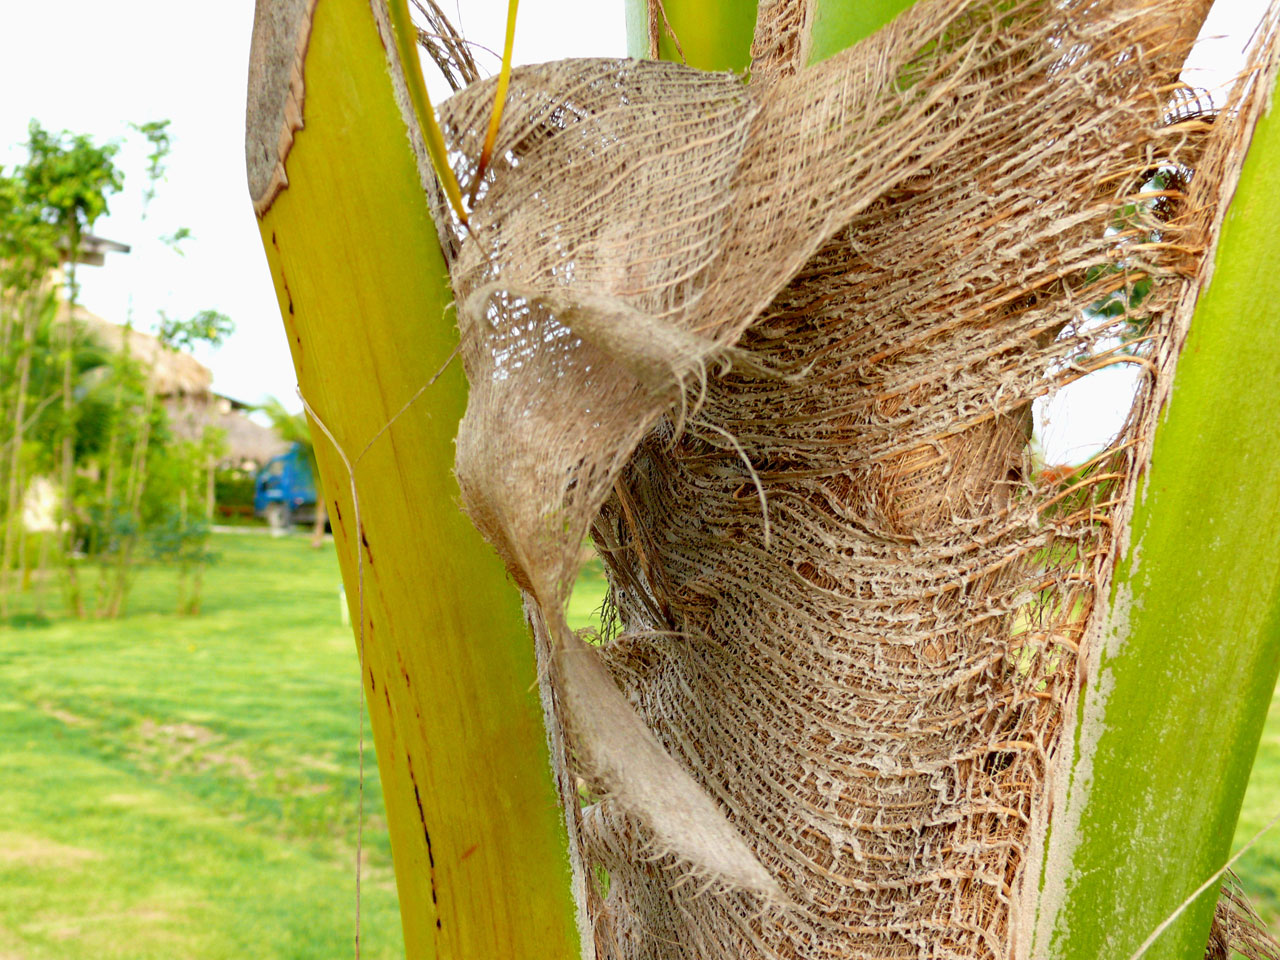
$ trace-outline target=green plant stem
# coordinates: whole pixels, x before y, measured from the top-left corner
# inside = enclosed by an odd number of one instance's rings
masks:
[[[73,390],[73,369],[76,340],[75,331],[75,309],[78,293],[76,278],[76,264],[80,247],[80,232],[74,213],[68,215],[67,235],[68,247],[67,286],[68,292],[63,365],[62,398],[61,468],[62,498],[61,521],[63,525],[62,545],[68,609],[77,617],[84,617],[83,604],[74,557],[76,524],[75,509],[75,414]]]
[[[886,25],[899,14],[912,6],[915,0],[866,0],[862,2],[847,0],[816,0],[811,36],[810,63],[816,63],[845,49]]]
[[[1280,489],[1273,466],[1280,461],[1279,327],[1259,321],[1258,305],[1280,302],[1280,240],[1273,226],[1280,221],[1280,192],[1273,172],[1280,159],[1280,119],[1273,110],[1258,126],[1216,250],[1212,283],[1200,298],[1133,518],[1129,548],[1116,572],[1100,660],[1081,699],[1066,808],[1054,814],[1035,957],[1125,957],[1226,859],[1280,664]],[[1184,960],[1202,955],[1217,895],[1213,887],[1150,948],[1149,960]]]
[[[457,337],[444,309],[452,297],[436,233],[389,69],[396,72],[367,1],[326,0],[315,6],[300,79],[305,90],[305,123],[287,157],[288,186],[260,214],[260,229],[303,396],[326,426],[313,425],[317,458],[356,634],[386,805],[407,951],[410,958],[577,960],[580,952],[564,818],[558,806],[536,683],[533,650],[519,600],[500,562],[456,506],[459,493],[452,471],[454,435],[466,403],[466,382],[453,356]],[[358,506],[344,459],[353,464]],[[292,57],[293,38],[281,50]]]
[[[681,62],[682,58],[690,66],[706,70],[743,72],[749,67],[751,43],[757,14],[757,4],[752,0],[664,0],[663,5],[670,28],[669,32],[656,3],[651,0],[625,0],[625,9],[629,56],[640,58],[649,57],[649,18],[652,11],[658,17],[659,59]]]
[[[444,140],[423,79],[417,44],[417,34],[412,22],[406,0],[385,0],[388,9],[400,62],[408,65],[405,78],[415,115],[436,175],[453,210],[463,224],[467,223],[468,217],[462,202],[460,187],[449,164]]]

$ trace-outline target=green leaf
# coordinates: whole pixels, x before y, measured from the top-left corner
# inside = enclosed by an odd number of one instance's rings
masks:
[[[1067,805],[1055,812],[1044,881],[1036,958],[1126,957],[1225,861],[1280,665],[1280,433],[1280,390],[1280,326],[1261,321],[1260,306],[1280,302],[1280,240],[1274,226],[1280,219],[1280,188],[1273,173],[1280,160],[1280,118],[1273,112],[1259,124],[1217,248],[1212,283],[1200,298],[1134,514],[1128,550],[1116,573],[1101,660],[1081,699]],[[1218,891],[1214,885],[1150,948],[1149,960],[1198,960],[1202,955]]]

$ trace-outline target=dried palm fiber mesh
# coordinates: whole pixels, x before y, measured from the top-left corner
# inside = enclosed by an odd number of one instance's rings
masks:
[[[1179,68],[1208,4],[1155,0],[1021,3],[923,0],[879,34],[824,64],[751,82],[651,61],[567,61],[515,70],[495,156],[465,234],[445,227],[471,399],[457,441],[464,505],[526,594],[578,876],[598,956],[614,958],[1003,957],[1014,951],[1012,920],[1094,597],[1105,584],[1160,401],[1200,283],[1245,124],[1168,117]],[[1033,400],[1094,369],[1134,362],[1147,374],[1127,426],[1110,450],[1062,485],[1037,481],[1027,451]],[[611,579],[611,628],[598,649],[568,630],[563,611],[590,532]],[[481,82],[447,102],[440,113],[461,183],[471,181],[494,89]],[[576,777],[603,798],[579,811]],[[585,880],[597,866],[608,872],[607,889]]]
[[[752,43],[750,72],[754,81],[771,80],[793,75],[805,66],[810,59],[811,29],[817,0],[758,0],[757,21]]]
[[[1266,931],[1266,927],[1246,897],[1237,876],[1228,870],[1214,917],[1205,954],[1205,960],[1236,960],[1239,956],[1251,960],[1279,960],[1280,946]]]

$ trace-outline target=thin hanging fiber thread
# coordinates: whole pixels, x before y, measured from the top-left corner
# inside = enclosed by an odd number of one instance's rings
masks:
[[[362,860],[364,817],[364,717],[366,709],[365,687],[363,682],[365,666],[365,612],[363,551],[359,547],[364,533],[355,470],[368,452],[396,421],[412,407],[441,376],[459,352],[456,347],[438,371],[415,392],[402,406],[366,443],[354,460],[350,459],[332,432],[299,389],[297,394],[305,410],[327,438],[343,464],[348,479],[356,531],[358,613],[359,617],[358,644],[359,687],[358,726],[358,755],[359,759],[357,829],[357,848],[355,858],[355,916],[354,953],[356,960],[361,960],[361,924]]]
[[[1129,960],[1140,960],[1166,929],[1203,894],[1219,881],[1224,874],[1269,831],[1280,821],[1280,813],[1277,813],[1248,841],[1217,870],[1212,874],[1175,909],[1166,919],[1159,924],[1130,957]]]

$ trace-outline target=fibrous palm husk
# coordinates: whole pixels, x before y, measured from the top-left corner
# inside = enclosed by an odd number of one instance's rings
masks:
[[[417,26],[417,43],[428,55],[452,90],[457,91],[479,79],[479,70],[465,38],[433,0],[411,0],[424,26]]]
[[[1245,895],[1238,878],[1234,873],[1228,872],[1226,882],[1222,885],[1220,898],[1217,904],[1205,954],[1205,960],[1233,960],[1238,956],[1250,960],[1280,960],[1280,945],[1267,931],[1265,925]]]
[[[1209,4],[1161,0],[923,0],[887,28],[836,58],[798,70],[801,48],[765,34],[781,3],[763,4],[755,80],[631,60],[568,61],[515,70],[494,156],[465,233],[445,227],[471,394],[457,446],[464,505],[526,595],[544,672],[544,696],[580,879],[605,869],[609,887],[580,884],[598,955],[617,958],[1010,957],[1027,868],[1094,604],[1107,583],[1138,477],[1267,77],[1243,86],[1217,124],[1175,108],[1178,72]],[[1033,401],[1113,363],[1137,364],[1144,376],[1126,427],[1107,450],[1063,484],[1038,482],[1027,448]],[[588,534],[605,560],[616,627],[598,648],[568,630],[564,611]],[[494,90],[481,82],[441,109],[460,183],[470,183]],[[580,812],[574,783],[580,775],[602,799]]]

